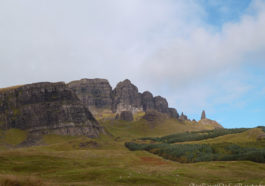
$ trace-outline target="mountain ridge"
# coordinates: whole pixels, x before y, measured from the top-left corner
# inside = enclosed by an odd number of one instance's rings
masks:
[[[74,93],[67,86],[64,82],[51,83],[49,82],[43,82],[39,83],[36,83],[20,86],[13,88],[3,90],[5,91],[0,91],[0,129],[5,130],[13,128],[24,130],[28,130],[30,133],[45,134],[51,133],[69,135],[85,135],[91,137],[97,137],[100,133],[104,131],[90,112],[80,101]]]
[[[145,112],[148,110],[155,110],[159,112],[168,114],[171,117],[179,119],[179,114],[175,108],[170,108],[167,101],[164,97],[158,96],[154,97],[152,93],[148,91],[145,91],[142,93],[139,92],[137,86],[131,83],[131,81],[127,79],[118,83],[113,90],[111,86],[108,81],[109,80],[96,78],[97,79],[86,79],[76,80],[68,83],[68,85],[77,95],[82,102],[88,106],[89,110],[93,113],[97,113],[97,109],[105,109],[110,110],[114,113],[118,113],[119,114],[123,111],[130,111],[134,113],[141,112]]]
[[[53,83],[49,82],[42,82],[16,86],[0,89],[0,129],[5,130],[15,128],[29,131],[30,133],[43,134],[47,134],[51,133],[67,135],[84,135],[90,137],[98,137],[101,133],[105,133],[104,129],[94,117],[98,113],[110,112],[111,117],[107,118],[113,120],[118,119],[131,121],[135,119],[134,116],[141,115],[140,119],[144,119],[150,122],[158,122],[163,123],[164,119],[171,118],[181,122],[188,122],[196,124],[196,121],[190,121],[187,116],[183,114],[179,115],[176,109],[168,107],[168,103],[166,99],[160,96],[153,96],[152,92],[146,91],[142,93],[138,91],[138,88],[127,79],[118,83],[116,87],[112,88],[107,79],[84,79],[68,82],[70,83],[58,82]],[[218,122],[205,118],[199,121],[200,124],[207,126],[211,125],[215,128],[223,128]],[[127,117],[114,117],[116,116],[125,116]]]

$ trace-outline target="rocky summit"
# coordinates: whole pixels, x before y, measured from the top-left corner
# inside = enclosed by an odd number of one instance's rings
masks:
[[[61,82],[55,83],[44,82],[42,83],[37,83],[6,89],[0,90],[0,129],[4,130],[12,128],[16,128],[29,131],[30,133],[39,134],[48,134],[50,133],[68,135],[85,135],[89,137],[97,137],[102,132],[104,132],[103,128],[99,125],[90,112],[80,101],[76,95],[65,83]]]
[[[141,93],[137,90],[139,89],[127,79],[118,83],[116,87],[112,90],[108,80],[102,79],[81,79],[81,80],[68,83],[69,88],[73,90],[82,102],[82,103],[88,107],[93,114],[98,114],[96,113],[102,112],[102,109],[106,110],[110,110],[114,113],[118,113],[119,114],[124,111],[130,111],[134,114],[138,112],[145,112],[149,110],[154,110],[168,115],[173,118],[179,118],[179,114],[178,114],[176,109],[168,107],[168,103],[166,99],[160,96],[153,97],[152,93],[148,91]]]
[[[136,112],[143,111],[143,109],[141,99],[141,95],[138,91],[138,88],[130,82],[131,81],[127,79],[123,81],[118,83],[116,87],[113,91],[113,95],[112,110],[113,112],[117,112],[119,113],[123,111],[130,111],[134,113]]]
[[[201,116],[201,120],[206,119],[206,114],[204,110],[203,109]]]

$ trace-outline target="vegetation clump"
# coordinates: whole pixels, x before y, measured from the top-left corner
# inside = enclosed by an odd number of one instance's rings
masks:
[[[238,144],[230,141],[215,143],[219,141],[217,140],[213,143],[195,143],[199,141],[207,139],[214,138],[230,134],[235,134],[242,133],[250,129],[246,128],[241,128],[237,129],[222,129],[188,132],[170,135],[162,137],[146,137],[133,142],[126,142],[125,145],[127,148],[133,151],[140,150],[144,150],[160,156],[164,158],[184,163],[202,162],[209,161],[226,161],[247,160],[255,162],[265,163],[265,145],[263,141],[258,139],[258,138],[254,141],[246,143],[247,142],[242,142]],[[193,142],[194,140],[194,144],[190,143],[179,143],[182,142]],[[257,127],[265,131],[265,127]],[[179,144],[172,144],[177,143]]]
[[[196,131],[181,133],[170,135],[162,137],[151,137],[139,138],[142,140],[149,140],[157,142],[168,143],[172,143],[190,141],[195,141],[207,139],[211,138],[215,138],[217,137],[226,135],[231,134],[241,133],[250,129],[246,128],[239,128],[237,129],[220,129],[201,131]]]
[[[132,142],[128,142],[124,144],[127,148],[133,151],[138,150],[144,150],[163,157],[163,158],[172,160],[177,161],[183,163],[189,163],[211,161],[227,161],[246,160],[263,163],[265,162],[265,148],[261,148],[245,147],[230,143],[210,144],[170,144],[166,143],[158,144],[140,144]]]

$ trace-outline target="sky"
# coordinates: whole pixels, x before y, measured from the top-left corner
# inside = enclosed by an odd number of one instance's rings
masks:
[[[0,0],[0,87],[44,81],[56,82],[61,81],[67,82],[84,78],[108,78],[113,88],[120,80],[129,79],[142,91],[149,90],[155,95],[160,95],[167,98],[170,107],[175,107],[179,113],[184,112],[189,118],[198,120],[203,109],[206,110],[207,117],[217,121],[227,128],[265,126],[265,0],[111,0],[74,0]]]

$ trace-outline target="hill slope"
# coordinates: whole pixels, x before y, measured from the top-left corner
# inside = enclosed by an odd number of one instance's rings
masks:
[[[230,183],[234,184],[238,183],[247,184],[265,184],[265,164],[256,163],[247,161],[219,162],[204,162],[188,164],[184,164],[164,159],[151,153],[144,151],[130,151],[123,144],[128,140],[145,134],[143,132],[139,134],[140,129],[135,126],[131,132],[131,136],[127,136],[130,132],[125,130],[131,123],[126,123],[122,126],[123,123],[109,123],[112,127],[110,128],[114,134],[113,136],[105,135],[101,135],[98,139],[93,139],[85,137],[63,136],[51,134],[43,136],[42,141],[43,145],[34,147],[5,150],[0,151],[0,184],[5,183],[30,185],[116,185],[188,185],[191,183],[201,184],[202,183],[213,184],[222,183],[226,184]],[[234,135],[250,135],[255,133],[256,129],[236,134]],[[154,133],[159,134],[162,129],[154,127]],[[181,132],[192,129],[190,128],[184,129],[184,123]],[[163,128],[169,133],[170,129]],[[151,133],[148,127],[147,134]],[[169,127],[171,125],[164,125]]]

